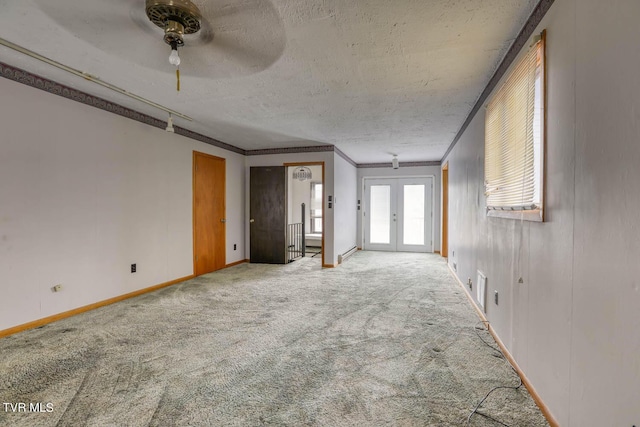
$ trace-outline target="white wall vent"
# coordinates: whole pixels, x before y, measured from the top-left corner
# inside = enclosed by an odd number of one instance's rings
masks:
[[[479,269],[477,272],[477,284],[476,288],[477,292],[477,301],[482,311],[486,313],[486,280],[486,276]]]

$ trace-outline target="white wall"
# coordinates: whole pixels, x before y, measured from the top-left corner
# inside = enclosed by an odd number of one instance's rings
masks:
[[[337,255],[334,251],[334,209],[328,209],[327,200],[327,195],[333,195],[334,183],[334,151],[328,151],[326,152],[259,155],[246,156],[245,161],[246,168],[245,175],[245,238],[246,258],[250,259],[250,231],[249,227],[250,177],[250,167],[275,166],[282,166],[286,163],[315,162],[324,162],[324,177],[325,181],[324,204],[324,237],[325,241],[324,254],[324,260],[325,264],[333,264],[337,263]]]
[[[334,154],[335,187],[334,192],[335,237],[334,244],[334,252],[337,256],[350,250],[357,245],[356,239],[357,231],[357,168],[337,154]]]
[[[371,178],[380,177],[382,178],[391,177],[434,176],[434,203],[433,207],[434,211],[434,232],[433,236],[434,246],[434,251],[440,251],[440,244],[441,224],[440,226],[441,210],[438,208],[441,203],[441,166],[422,166],[402,167],[394,170],[390,165],[389,167],[373,168],[361,168],[357,169],[357,177],[358,181],[357,192],[357,200],[361,200],[361,210],[357,212],[357,245],[362,248],[363,246],[363,228],[362,213],[365,205],[363,192],[364,178]]]
[[[640,2],[629,0],[602,2],[598,0],[556,0],[538,30],[547,29],[548,112],[546,185],[546,223],[535,223],[486,217],[483,189],[484,113],[483,107],[448,157],[450,186],[449,262],[457,264],[457,274],[464,283],[469,277],[475,281],[478,268],[486,274],[489,295],[499,291],[500,304],[496,305],[489,299],[487,317],[539,394],[562,426],[623,426],[640,425],[640,255],[638,212],[640,208],[640,143],[640,81],[637,71],[640,67],[640,27],[636,22],[640,14]]]
[[[192,211],[192,151],[196,150],[226,158],[227,178],[227,264],[244,258],[244,160],[243,156],[207,145],[5,79],[0,79],[0,222],[0,330],[193,274]],[[50,287],[62,283],[62,292],[52,294]],[[137,263],[138,273],[130,274],[130,263]],[[233,252],[233,243],[238,243],[238,249]]]

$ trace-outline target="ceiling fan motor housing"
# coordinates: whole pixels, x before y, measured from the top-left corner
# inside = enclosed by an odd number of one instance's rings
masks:
[[[150,21],[165,31],[164,41],[170,45],[177,45],[182,46],[184,43],[182,35],[187,34],[192,34],[198,32],[201,27],[201,13],[195,4],[188,0],[146,0],[146,13]]]

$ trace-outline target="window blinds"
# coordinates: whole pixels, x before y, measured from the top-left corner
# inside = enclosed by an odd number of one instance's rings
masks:
[[[488,209],[515,210],[525,210],[541,208],[541,174],[534,169],[541,168],[541,145],[540,140],[542,132],[534,126],[541,127],[542,101],[542,87],[541,83],[543,41],[538,41],[527,53],[515,67],[501,88],[496,92],[487,105],[485,121],[485,191]]]

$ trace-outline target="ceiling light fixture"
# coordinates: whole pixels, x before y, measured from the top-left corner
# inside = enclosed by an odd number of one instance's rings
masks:
[[[168,132],[174,133],[175,131],[173,126],[173,122],[171,114],[169,114],[169,117],[167,121],[167,127],[164,129]]]
[[[312,178],[312,172],[309,167],[303,166],[299,166],[301,167],[296,167],[296,168],[293,172],[293,179],[296,179],[300,181],[304,181],[309,180]]]
[[[399,162],[397,157],[394,153],[392,161],[392,165],[393,169],[399,169]]]

